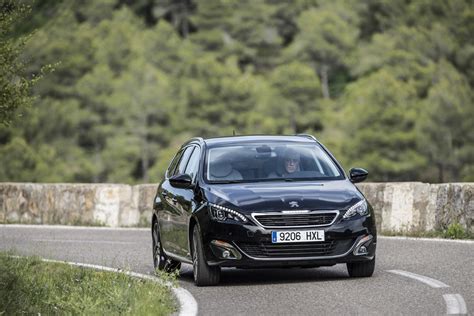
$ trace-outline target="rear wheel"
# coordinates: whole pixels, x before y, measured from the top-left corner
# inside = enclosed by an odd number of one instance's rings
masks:
[[[162,248],[158,222],[157,224],[156,220],[153,225],[152,231],[153,251],[153,258],[154,268],[160,270],[170,273],[181,268],[181,262],[173,260],[167,257]]]
[[[192,249],[193,263],[193,271],[194,281],[197,286],[202,286],[215,285],[219,283],[220,277],[220,266],[209,266],[205,259],[203,245],[198,226],[195,224],[193,231]]]
[[[358,262],[346,263],[347,267],[348,273],[350,277],[371,277],[373,274],[375,267],[375,255],[372,260],[368,261]]]

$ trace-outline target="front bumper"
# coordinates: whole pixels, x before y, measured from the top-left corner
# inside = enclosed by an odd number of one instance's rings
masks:
[[[202,232],[207,232],[203,236],[208,264],[213,266],[250,268],[265,267],[304,267],[327,266],[342,263],[370,260],[374,258],[377,242],[375,224],[371,216],[344,220],[339,219],[329,226],[310,228],[289,228],[283,230],[308,230],[316,229],[325,231],[325,242],[278,244],[271,244],[271,231],[284,229],[272,229],[264,228],[251,221],[245,224],[231,223],[221,223],[210,220],[200,224],[205,226]],[[224,245],[219,242],[224,242],[227,246],[219,247],[215,245]],[[360,251],[361,246],[365,246],[365,251]],[[223,256],[224,249],[229,251]]]

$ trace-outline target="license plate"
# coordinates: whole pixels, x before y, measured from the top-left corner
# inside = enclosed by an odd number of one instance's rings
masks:
[[[272,243],[285,243],[306,242],[312,242],[325,241],[325,237],[324,230],[305,230],[303,231],[272,231]]]

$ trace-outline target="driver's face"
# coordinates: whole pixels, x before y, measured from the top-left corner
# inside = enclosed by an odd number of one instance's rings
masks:
[[[294,159],[288,158],[290,159],[285,159],[285,168],[286,172],[291,173],[297,171],[299,164],[299,159]]]

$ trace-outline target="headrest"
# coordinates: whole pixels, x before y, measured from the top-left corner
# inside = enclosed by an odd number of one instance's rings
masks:
[[[220,161],[212,164],[211,164],[210,168],[210,172],[213,177],[220,178],[226,177],[230,175],[233,169],[230,163],[224,161]]]
[[[284,155],[284,159],[289,159],[300,160],[300,153],[294,149],[292,148],[287,148],[285,151]]]

